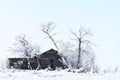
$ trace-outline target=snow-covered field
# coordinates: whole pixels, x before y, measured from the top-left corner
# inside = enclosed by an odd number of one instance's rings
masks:
[[[43,70],[35,71],[31,70],[33,71],[25,70],[20,70],[9,69],[5,70],[1,70],[0,73],[0,80],[120,80],[120,73],[108,73],[110,74],[106,73],[107,74],[103,73],[97,73],[99,74],[95,73],[94,74],[92,73],[79,73],[67,72],[67,70],[51,71]]]

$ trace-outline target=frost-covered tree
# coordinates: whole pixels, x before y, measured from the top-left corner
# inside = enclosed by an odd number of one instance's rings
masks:
[[[62,57],[63,55],[66,61],[66,63],[70,69],[72,67],[73,69],[76,65],[76,54],[73,53],[75,53],[74,50],[74,45],[72,43],[68,42],[61,42],[60,46],[59,47],[60,52],[62,55]]]
[[[1,57],[0,58],[0,71],[4,69],[7,69],[9,67],[9,63],[8,59],[4,57],[5,58]]]
[[[81,64],[83,68],[87,71],[92,71],[92,73],[94,69],[95,71],[95,65],[96,67],[95,62],[95,56],[90,46],[87,45],[84,49],[88,50],[86,51],[88,52],[82,52],[81,55],[81,60],[82,58]]]
[[[16,53],[18,53],[18,55],[20,55],[25,58],[27,58],[28,65],[28,69],[32,69],[30,63],[30,59],[29,58],[34,54],[40,53],[39,52],[39,48],[32,45],[27,39],[25,34],[21,35],[16,36],[16,43],[13,44],[12,51]]]
[[[75,37],[74,41],[75,40],[77,44],[76,46],[76,50],[78,55],[77,56],[77,68],[79,68],[84,67],[87,71],[91,69],[91,68],[94,64],[94,59],[93,52],[91,48],[90,43],[91,43],[90,40],[89,41],[87,37],[92,34],[89,32],[89,31],[82,27],[81,26],[78,32],[72,32],[74,31],[70,32],[74,35],[72,36],[76,36]]]

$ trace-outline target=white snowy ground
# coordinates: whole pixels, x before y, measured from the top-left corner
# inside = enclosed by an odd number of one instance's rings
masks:
[[[9,69],[5,70],[1,70],[0,73],[0,80],[120,80],[120,73],[111,73],[107,74],[101,73],[98,74],[94,73],[95,74],[91,73],[77,73],[67,72],[66,70],[54,71],[48,71],[44,70],[34,71],[24,70],[20,70]]]

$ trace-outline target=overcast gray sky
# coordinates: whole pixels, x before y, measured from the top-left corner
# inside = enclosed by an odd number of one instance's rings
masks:
[[[78,28],[79,30],[80,23],[81,23],[89,28],[92,32],[93,33],[92,40],[93,43],[97,44],[97,45],[94,50],[95,53],[97,57],[97,61],[100,66],[109,67],[116,66],[120,66],[120,48],[119,50],[120,42],[120,35],[119,37],[120,31],[120,1],[118,0],[68,0],[0,0],[0,57],[2,57],[7,56],[9,52],[8,49],[14,42],[14,40],[15,36],[23,33],[27,34],[30,40],[35,43],[41,46],[41,51],[47,50],[48,49],[52,47],[52,43],[51,45],[48,40],[43,39],[45,35],[44,35],[38,31],[40,31],[40,24],[44,22],[54,22],[56,25],[56,30],[58,33],[58,37],[60,37],[60,39],[65,39],[66,41],[70,41],[71,36],[69,32],[69,30],[77,31]]]

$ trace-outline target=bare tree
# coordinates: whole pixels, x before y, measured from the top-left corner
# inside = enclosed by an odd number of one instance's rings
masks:
[[[55,24],[53,23],[49,23],[45,24],[41,24],[41,28],[42,32],[46,34],[52,42],[58,51],[58,47],[57,43],[53,37],[57,34],[55,33],[51,34],[52,30],[55,28]]]
[[[53,37],[58,33],[54,32],[56,33],[52,33],[55,27],[55,24],[50,22],[46,23],[48,24],[41,24],[41,29],[43,33],[45,33],[52,42],[55,47],[60,54],[59,48],[57,44],[57,42],[62,42],[60,41],[55,41],[55,39]],[[62,54],[61,52],[60,56],[62,56],[63,63],[67,66],[65,63],[68,61],[66,59]]]
[[[76,39],[74,40],[77,40],[78,44],[78,54],[77,67],[78,68],[82,67],[82,52],[87,52],[87,53],[89,52],[85,49],[83,49],[83,45],[88,44],[91,42],[85,38],[89,35],[91,35],[91,33],[83,28],[84,27],[80,27],[79,31],[77,32],[79,33],[73,32],[71,30],[71,32],[75,37]]]

